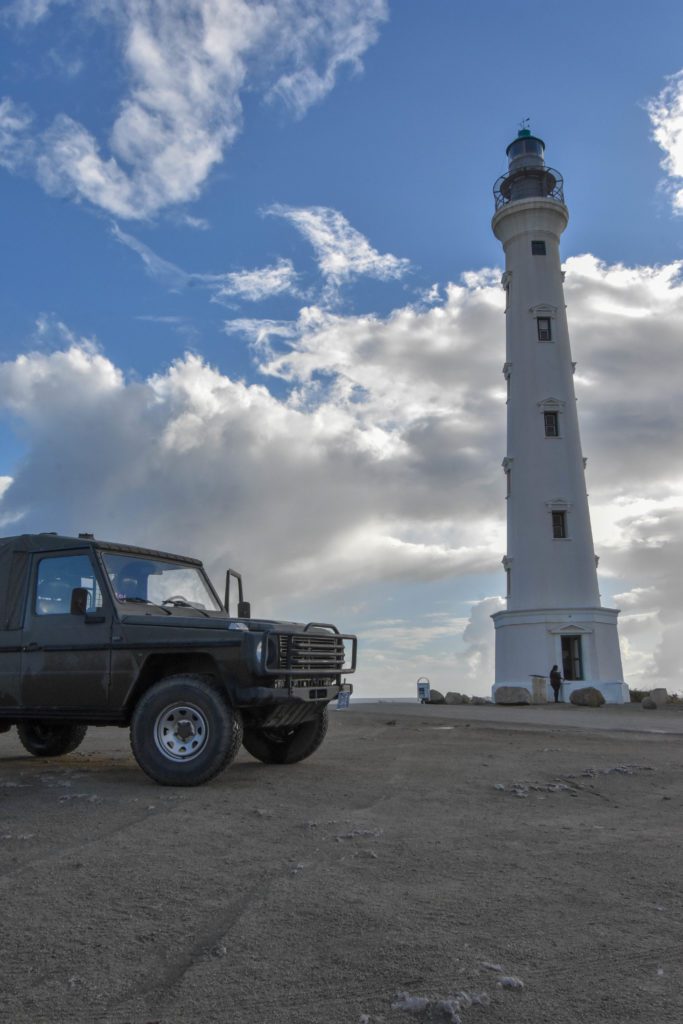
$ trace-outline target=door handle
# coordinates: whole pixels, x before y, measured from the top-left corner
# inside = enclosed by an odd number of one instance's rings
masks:
[[[31,642],[23,647],[23,651],[29,652],[36,651],[42,649],[41,645],[35,642]]]

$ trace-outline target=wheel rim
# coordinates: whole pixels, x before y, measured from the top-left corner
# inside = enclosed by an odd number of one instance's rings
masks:
[[[187,762],[199,756],[206,746],[209,736],[209,725],[205,714],[195,705],[184,703],[175,703],[165,708],[157,717],[154,728],[154,739],[157,748],[164,757],[174,762]]]

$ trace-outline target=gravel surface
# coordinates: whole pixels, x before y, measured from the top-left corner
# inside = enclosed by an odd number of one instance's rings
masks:
[[[2,922],[0,1022],[11,1024],[215,1024],[409,1024],[433,1021],[467,1024],[679,1024],[683,1019],[683,926],[680,855],[683,821],[683,749],[681,736],[582,730],[453,719],[384,706],[332,713],[328,738],[314,758],[295,766],[262,766],[245,753],[212,784],[192,790],[157,787],[136,767],[123,729],[91,729],[81,749],[61,759],[36,759],[24,753],[14,732],[0,737],[0,859]]]

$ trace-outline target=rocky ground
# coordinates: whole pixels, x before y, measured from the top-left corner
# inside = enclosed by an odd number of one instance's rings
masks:
[[[244,753],[217,781],[195,790],[158,788],[140,772],[130,754],[125,730],[92,729],[80,751],[59,760],[36,759],[24,754],[14,733],[0,737],[0,862],[2,922],[0,1021],[15,1024],[152,1024],[409,1024],[433,1021],[467,1024],[627,1024],[679,1024],[683,1017],[683,923],[680,849],[683,829],[683,740],[681,736],[566,729],[558,726],[456,720],[386,706],[332,713],[329,736],[316,756],[295,767],[264,767]]]

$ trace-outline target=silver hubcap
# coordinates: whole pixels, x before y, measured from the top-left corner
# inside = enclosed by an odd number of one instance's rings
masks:
[[[157,748],[164,756],[173,761],[186,762],[198,756],[206,745],[209,735],[209,725],[204,713],[194,705],[176,703],[163,710],[156,719],[154,730],[154,737]]]

